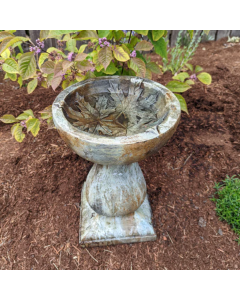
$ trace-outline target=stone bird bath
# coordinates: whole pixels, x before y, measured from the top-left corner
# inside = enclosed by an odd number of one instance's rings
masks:
[[[80,243],[89,246],[94,246],[147,241],[152,241],[157,238],[151,221],[151,210],[148,199],[145,179],[137,161],[142,160],[160,149],[171,137],[175,131],[179,121],[181,112],[179,101],[167,88],[156,82],[136,77],[124,76],[107,76],[88,80],[75,84],[62,91],[54,101],[52,110],[54,123],[62,139],[80,156],[94,163],[82,188],[80,219]]]

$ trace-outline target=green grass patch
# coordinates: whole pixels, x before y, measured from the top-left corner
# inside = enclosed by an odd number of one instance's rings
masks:
[[[220,220],[225,221],[230,224],[234,232],[239,235],[238,244],[240,244],[240,179],[235,177],[236,176],[231,177],[227,176],[225,180],[221,183],[216,183],[214,188],[216,189],[214,196],[211,200],[216,202],[216,212],[220,219]]]

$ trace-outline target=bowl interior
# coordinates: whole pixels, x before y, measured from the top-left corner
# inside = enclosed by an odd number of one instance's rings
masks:
[[[97,135],[112,136],[121,136],[132,135],[143,132],[150,127],[160,124],[167,117],[169,110],[166,99],[166,94],[167,90],[154,83],[153,81],[135,77],[109,77],[99,78],[95,80],[88,81],[75,89],[66,97],[62,107],[64,115],[71,124],[81,130]]]

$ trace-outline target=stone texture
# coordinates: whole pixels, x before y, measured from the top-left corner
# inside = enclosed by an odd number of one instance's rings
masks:
[[[87,246],[94,246],[111,245],[125,243],[132,243],[137,242],[152,241],[156,240],[156,235],[151,222],[151,209],[147,195],[142,205],[134,212],[125,216],[113,217],[106,217],[98,214],[89,206],[86,196],[86,184],[84,184],[81,199],[81,209],[80,232],[80,244]]]
[[[146,192],[146,183],[141,170],[137,162],[144,159],[160,149],[171,137],[175,131],[180,119],[181,111],[178,99],[167,88],[156,82],[141,78],[126,76],[107,76],[88,80],[75,84],[61,92],[55,100],[52,109],[54,123],[61,137],[77,154],[86,159],[95,163],[88,176],[82,191],[81,204],[80,243],[91,246],[156,240],[156,236],[151,221],[151,211]],[[70,119],[77,115],[82,124],[90,124],[88,118],[92,118],[97,127],[103,120],[96,112],[99,99],[105,100],[102,109],[110,109],[110,105],[115,97],[121,97],[117,100],[116,113],[121,107],[121,115],[128,118],[130,123],[137,126],[128,135],[112,136],[100,135],[102,129],[89,132],[89,126],[86,130],[72,125],[76,122]],[[141,110],[153,110],[157,120],[147,119],[148,114],[140,112],[135,113],[134,109],[140,110],[138,105],[142,106]],[[138,101],[132,109],[126,109],[125,105],[131,105],[131,100]],[[74,109],[74,102],[76,106],[76,98],[81,105]],[[145,121],[139,125],[138,117]],[[82,113],[85,109],[93,113]],[[125,120],[121,120],[124,126]]]
[[[154,93],[157,91],[161,94],[164,100],[160,106],[158,115],[160,122],[152,125],[143,132],[128,136],[119,136],[115,137],[101,136],[85,132],[74,126],[66,119],[62,107],[63,103],[68,96],[73,94],[77,90],[82,95],[89,92],[94,93],[95,90],[89,91],[91,84],[98,85],[101,93],[110,87],[109,79],[117,81],[133,81],[138,79],[128,76],[113,76],[109,77],[99,77],[95,79],[91,79],[72,85],[59,94],[53,104],[53,121],[61,137],[77,154],[86,159],[95,163],[105,165],[117,165],[128,164],[142,160],[159,150],[171,137],[174,133],[180,120],[181,111],[178,99],[167,88],[156,82],[150,80],[144,79],[143,83],[146,90],[145,93]],[[162,120],[163,114],[168,111],[166,118]]]
[[[146,196],[146,183],[142,172],[138,163],[132,163],[134,164],[116,166],[114,165],[106,166],[95,164],[89,172],[86,182],[86,194],[87,200],[92,209],[101,215],[108,216],[122,216],[133,212],[139,208],[143,202]]]

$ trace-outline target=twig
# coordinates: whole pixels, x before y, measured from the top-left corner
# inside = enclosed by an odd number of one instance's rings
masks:
[[[173,242],[168,232],[167,233],[167,234],[169,238],[173,245]]]
[[[58,268],[55,264],[54,262],[53,264],[58,271]]]
[[[85,248],[89,255],[97,262],[98,262],[91,254],[86,248]]]
[[[81,253],[80,248],[79,250],[76,246],[72,245],[72,247],[73,247],[80,253]]]
[[[184,166],[190,158],[191,157],[193,153],[191,153],[187,159],[185,161],[183,165]]]

